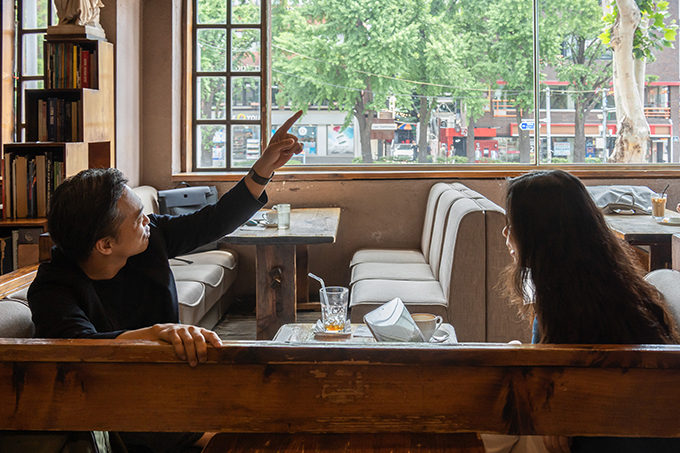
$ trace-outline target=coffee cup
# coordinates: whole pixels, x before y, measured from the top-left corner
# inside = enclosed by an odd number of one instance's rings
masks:
[[[421,313],[416,313],[411,315],[413,319],[423,335],[426,341],[429,341],[432,337],[435,331],[439,328],[443,321],[443,319],[441,316],[437,316],[433,314]]]
[[[665,214],[665,210],[667,198],[667,193],[656,193],[652,195],[651,200],[652,215],[656,221],[664,218]]]
[[[278,215],[277,211],[267,211],[262,214],[264,219],[265,219],[268,224],[274,225],[278,223]]]

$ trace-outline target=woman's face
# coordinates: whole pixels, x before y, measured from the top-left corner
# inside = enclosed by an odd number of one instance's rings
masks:
[[[508,248],[510,254],[514,261],[517,262],[516,249],[516,244],[514,238],[512,234],[512,229],[508,223],[504,228],[502,232],[503,235],[506,239],[506,245]]]

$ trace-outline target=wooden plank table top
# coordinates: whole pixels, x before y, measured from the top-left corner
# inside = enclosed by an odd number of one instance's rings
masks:
[[[341,208],[332,207],[330,208],[308,208],[292,209],[290,215],[290,228],[281,230],[275,227],[262,228],[243,226],[221,239],[221,242],[237,244],[264,245],[299,244],[311,244],[332,243],[336,240]]]
[[[658,222],[650,215],[629,215],[613,214],[604,216],[611,230],[620,238],[635,246],[645,246],[649,247],[649,271],[670,267],[672,259],[671,245],[671,241],[673,234],[680,233],[680,225],[663,224]],[[665,217],[680,217],[680,214],[674,211],[666,210]]]
[[[341,209],[337,207],[311,208],[292,209],[290,215],[290,228],[281,230],[275,227],[260,228],[243,226],[221,240],[221,242],[256,246],[256,306],[257,340],[271,340],[281,326],[288,323],[295,323],[297,307],[309,305],[308,250],[309,245],[334,243],[337,235]]]
[[[611,215],[605,215],[605,219],[612,230],[621,238],[629,242],[633,241],[642,242],[666,242],[670,243],[672,234],[680,233],[680,225],[675,225],[659,224],[651,215],[627,215],[613,214]],[[680,214],[666,209],[666,217],[675,216],[680,218]]]
[[[350,338],[335,338],[331,335],[325,335],[321,338],[316,338],[314,332],[315,324],[309,323],[295,323],[283,325],[276,334],[272,341],[278,342],[293,343],[319,343],[324,342],[365,343],[375,344],[377,342],[368,329],[365,324],[351,324],[351,330],[352,334]],[[445,341],[438,343],[433,342],[432,345],[443,344],[457,344],[457,339],[454,328],[451,324],[443,323],[439,328],[436,335],[440,335],[439,329],[449,334]],[[422,346],[425,343],[414,343]]]

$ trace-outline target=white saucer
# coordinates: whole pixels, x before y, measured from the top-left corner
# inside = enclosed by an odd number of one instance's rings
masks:
[[[665,217],[662,219],[657,220],[657,224],[658,223],[662,225],[669,225],[680,226],[680,216],[667,216],[669,217]]]

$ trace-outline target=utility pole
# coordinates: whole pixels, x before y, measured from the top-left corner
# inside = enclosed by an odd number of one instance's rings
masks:
[[[608,116],[607,107],[607,90],[603,88],[602,93],[602,110],[603,122],[602,131],[604,139],[603,151],[602,156],[603,163],[606,163],[608,159],[607,133],[607,114]]]
[[[547,163],[551,163],[552,154],[551,147],[551,91],[549,86],[546,86],[546,118],[547,148]],[[540,123],[539,125],[538,130],[540,134]]]

